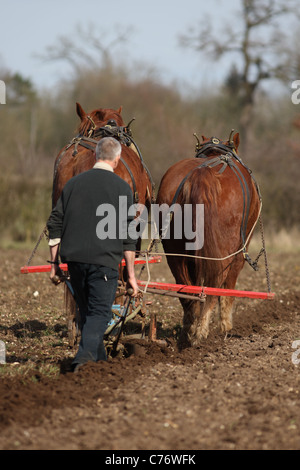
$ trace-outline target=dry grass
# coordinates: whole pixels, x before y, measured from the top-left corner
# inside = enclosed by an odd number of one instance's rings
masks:
[[[295,254],[299,254],[300,250],[300,228],[295,227],[288,231],[284,228],[282,228],[279,230],[273,229],[275,230],[268,229],[265,231],[264,236],[267,253],[290,253],[295,252]],[[260,231],[258,226],[251,242],[250,249],[251,251],[255,251],[260,249],[262,245],[261,235]]]

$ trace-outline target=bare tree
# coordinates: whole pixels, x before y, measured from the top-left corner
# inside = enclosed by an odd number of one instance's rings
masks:
[[[73,35],[63,35],[58,37],[56,43],[47,47],[45,54],[37,56],[41,59],[48,61],[63,61],[69,63],[77,74],[81,72],[83,68],[96,69],[108,67],[112,65],[111,59],[116,47],[120,45],[124,45],[127,41],[131,32],[132,28],[116,27],[108,32],[95,27],[92,23],[84,28],[78,25]]]
[[[226,83],[235,87],[236,97],[239,101],[240,109],[240,131],[242,135],[243,149],[247,148],[247,137],[255,101],[255,94],[261,83],[266,80],[277,79],[285,80],[289,78],[291,50],[284,45],[289,28],[280,28],[280,24],[284,17],[292,14],[295,19],[298,9],[297,1],[293,0],[241,0],[241,22],[231,20],[227,24],[225,19],[222,29],[215,33],[207,21],[198,30],[192,29],[185,35],[180,38],[181,44],[197,51],[206,52],[211,59],[215,61],[228,54],[237,58]]]

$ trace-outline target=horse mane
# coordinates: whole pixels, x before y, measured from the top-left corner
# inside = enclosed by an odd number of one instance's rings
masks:
[[[93,126],[92,121],[91,121],[86,117],[81,122],[78,128],[78,130],[79,134],[84,135],[86,136],[92,128]]]

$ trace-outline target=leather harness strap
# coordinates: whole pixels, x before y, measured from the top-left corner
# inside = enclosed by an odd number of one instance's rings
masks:
[[[241,236],[243,244],[245,244],[250,205],[250,194],[247,182],[241,170],[234,160],[236,160],[246,168],[249,172],[254,181],[260,200],[261,200],[260,192],[257,184],[252,175],[250,170],[244,165],[233,149],[231,149],[223,144],[218,144],[216,147],[214,142],[210,142],[204,146],[197,152],[196,158],[200,158],[204,157],[208,159],[198,166],[192,169],[183,179],[179,185],[173,198],[170,209],[170,218],[174,211],[173,207],[176,202],[180,192],[182,189],[186,181],[195,170],[205,168],[212,168],[219,165],[222,165],[218,173],[222,174],[228,165],[232,171],[233,171],[238,179],[242,189],[243,197],[243,213],[241,227]],[[221,154],[215,157],[210,157],[205,154],[214,150],[218,150]],[[245,259],[251,264],[247,257],[246,248],[244,248]]]
[[[74,144],[74,150],[71,156],[75,157],[78,152],[78,145],[89,150],[95,150],[95,147],[101,138],[110,136],[115,138],[128,147],[133,144],[137,150],[138,155],[144,168],[147,173],[152,185],[152,190],[154,190],[154,184],[149,171],[143,161],[142,156],[137,146],[131,136],[131,133],[128,127],[120,127],[113,125],[106,125],[106,126],[96,129],[92,132],[93,137],[80,134],[73,138],[60,155],[55,164],[53,180],[53,189],[58,167],[66,151]],[[132,182],[133,189],[134,203],[139,203],[139,198],[134,177],[128,164],[121,157],[121,161],[125,167],[129,174]]]

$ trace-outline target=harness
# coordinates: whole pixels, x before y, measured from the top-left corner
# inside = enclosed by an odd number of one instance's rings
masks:
[[[172,201],[170,214],[171,218],[174,211],[173,206],[176,202],[180,192],[186,181],[195,170],[203,168],[211,168],[222,165],[218,172],[219,174],[223,173],[228,166],[235,174],[238,179],[242,189],[243,197],[243,213],[240,231],[243,244],[243,254],[248,263],[256,270],[257,268],[257,263],[252,261],[246,251],[246,232],[248,221],[250,205],[250,191],[246,180],[241,170],[237,164],[238,161],[249,173],[255,184],[260,201],[261,201],[261,196],[259,188],[253,176],[251,171],[242,161],[237,155],[233,146],[226,145],[221,142],[217,138],[213,137],[210,141],[202,145],[198,143],[196,147],[196,153],[195,158],[207,158],[206,161],[192,169],[182,180],[177,189]],[[215,157],[209,157],[208,153],[214,150],[219,152],[219,155]]]
[[[133,139],[131,131],[129,126],[132,121],[126,126],[118,126],[114,120],[109,120],[105,126],[97,128],[94,122],[90,116],[87,116],[92,123],[92,127],[87,136],[83,134],[79,134],[72,139],[58,158],[55,164],[53,180],[53,189],[59,165],[64,155],[68,149],[74,145],[74,150],[71,156],[75,157],[78,153],[78,146],[94,151],[97,144],[100,139],[106,137],[113,137],[119,141],[122,145],[126,145],[127,147],[134,146],[137,154],[150,180],[153,192],[154,190],[154,183],[151,175],[143,160],[141,153],[137,145]],[[135,179],[129,166],[122,157],[120,159],[130,176],[132,182],[134,199],[135,204],[139,202],[139,196],[137,191]]]

